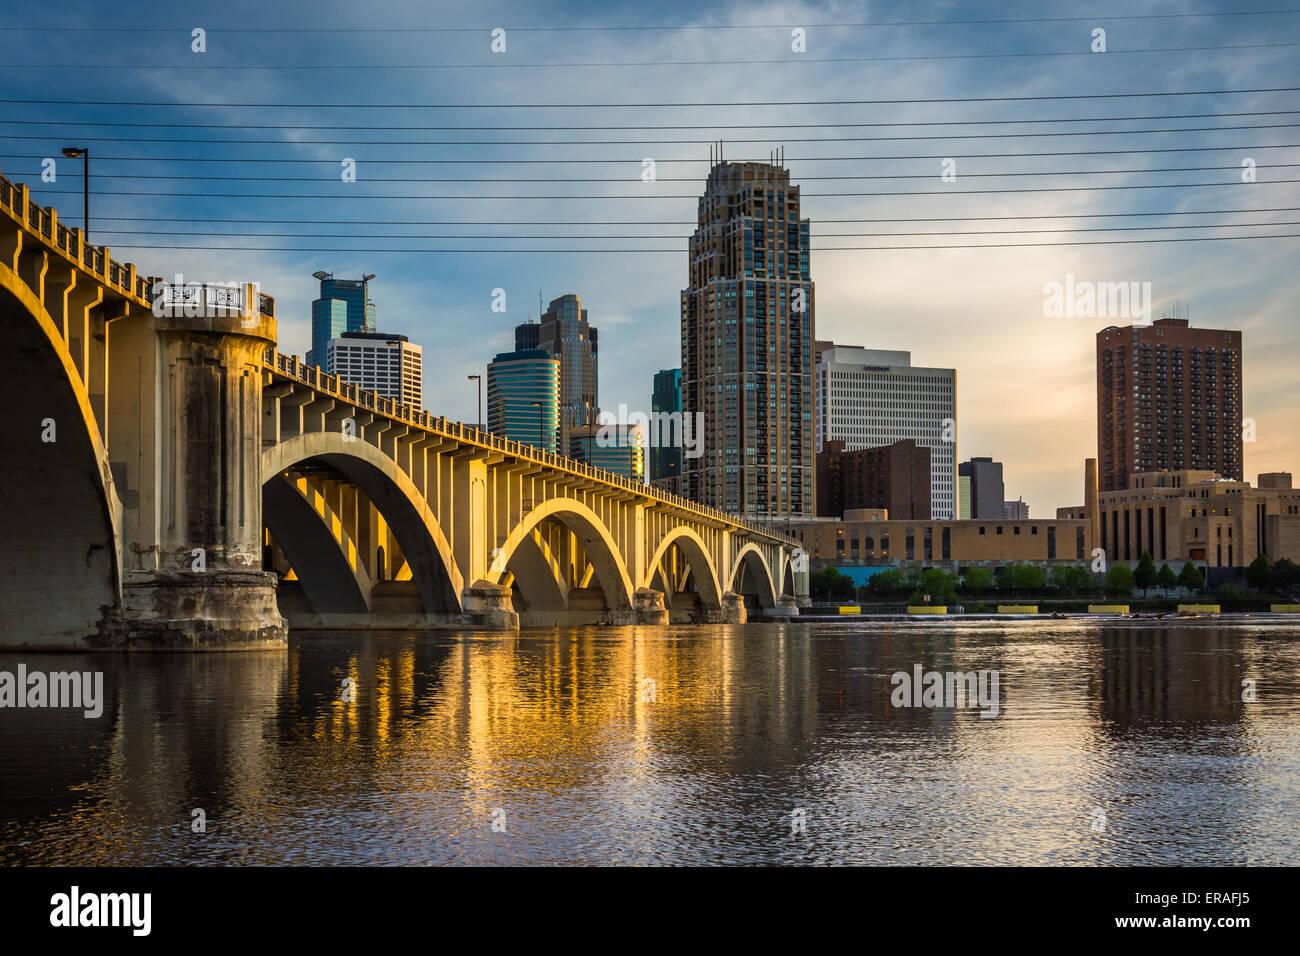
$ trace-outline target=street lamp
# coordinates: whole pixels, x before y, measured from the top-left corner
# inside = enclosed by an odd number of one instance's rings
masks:
[[[478,417],[476,423],[476,430],[482,430],[483,425],[482,416],[482,376],[477,374],[467,376],[467,380],[477,381],[478,409]]]
[[[65,157],[74,159],[83,158],[85,165],[83,179],[83,239],[88,242],[89,236],[88,194],[89,166],[89,147],[64,147],[62,151]]]
[[[530,404],[538,409],[538,451],[545,451],[543,440],[543,423],[542,410],[543,406],[541,402],[533,401]]]

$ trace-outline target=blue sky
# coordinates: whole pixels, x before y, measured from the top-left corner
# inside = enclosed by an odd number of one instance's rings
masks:
[[[1114,219],[1075,216],[1300,208],[1297,169],[1297,126],[1300,95],[1294,92],[1098,99],[720,107],[384,109],[377,104],[531,104],[940,99],[1300,87],[1300,15],[1132,19],[1095,17],[1229,12],[1231,3],[518,4],[334,3],[292,4],[232,2],[179,10],[173,3],[61,4],[58,25],[91,27],[84,32],[0,32],[3,99],[314,104],[289,108],[3,104],[0,170],[80,222],[80,163],[59,159],[57,183],[40,183],[40,160],[77,141],[93,148],[92,236],[147,273],[257,282],[277,300],[282,351],[306,352],[316,270],[371,274],[380,329],[408,334],[425,348],[426,406],[449,417],[473,418],[475,394],[465,378],[511,344],[514,324],[536,317],[538,300],[577,291],[601,335],[600,398],[606,408],[646,408],[654,371],[679,364],[679,295],[686,278],[686,246],[713,139],[723,138],[728,159],[763,159],[781,145],[812,222],[817,338],[912,352],[915,364],[958,368],[960,458],[987,454],[1004,462],[1008,497],[1024,496],[1036,518],[1081,499],[1082,458],[1095,453],[1094,334],[1110,320],[1043,317],[1043,284],[1066,279],[1151,282],[1156,311],[1182,300],[1194,324],[1244,330],[1246,408],[1258,440],[1246,446],[1246,472],[1300,469],[1295,423],[1297,239],[975,249],[831,251],[826,246],[991,243],[1300,232],[1293,227],[993,236],[855,237],[835,233],[1001,230],[1297,221],[1294,212]],[[865,21],[1055,18],[1072,21],[860,27],[837,25]],[[981,193],[970,191],[1214,182],[1208,187]],[[986,125],[988,120],[1145,118],[1102,123]],[[529,182],[378,182],[413,177],[535,179]],[[650,129],[706,123],[772,125],[772,129]],[[918,222],[939,217],[1039,216],[1038,220]],[[350,251],[399,248],[496,249],[481,253]],[[210,219],[311,220],[312,224],[210,223]],[[191,52],[191,27],[207,29],[207,53]],[[37,7],[8,25],[51,25]],[[548,223],[618,219],[655,225],[552,225]],[[249,180],[128,179],[124,176],[255,177]],[[791,27],[803,24],[807,52],[791,52]],[[357,160],[357,183],[340,181],[342,158]],[[959,181],[944,185],[939,163],[954,157]],[[1089,51],[1094,27],[1106,29],[1107,53]],[[535,225],[414,225],[447,219]],[[492,53],[490,28],[506,29],[506,52]],[[655,158],[659,182],[641,182],[643,158]],[[507,312],[491,312],[492,289],[507,289]],[[1245,157],[1257,161],[1257,183],[1240,182]],[[222,124],[233,128],[151,127],[123,123]],[[482,237],[520,234],[593,238],[508,240]],[[108,10],[116,25],[176,30],[106,32]],[[1186,172],[1080,173],[1218,166]],[[910,219],[902,223],[830,223],[832,219]],[[567,252],[612,247],[670,252]],[[1263,0],[1249,9],[1288,9],[1281,0]]]

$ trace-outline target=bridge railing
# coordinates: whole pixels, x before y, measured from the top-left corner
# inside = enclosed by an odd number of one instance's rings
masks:
[[[151,307],[154,287],[162,280],[137,274],[135,265],[119,263],[110,257],[107,248],[86,243],[82,229],[70,229],[58,222],[57,210],[53,207],[42,207],[30,198],[27,186],[15,183],[0,174],[0,206],[10,210],[18,222],[69,261],[95,276],[105,284],[112,287],[146,307]],[[259,314],[274,317],[274,299],[270,296],[259,293]]]
[[[760,534],[779,539],[792,546],[799,546],[797,541],[775,530],[611,472],[458,422],[432,416],[428,412],[360,388],[353,383],[345,383],[294,356],[286,355],[273,348],[266,348],[263,363],[274,371],[364,409],[451,438],[475,443],[511,456],[545,465],[623,488],[628,491]]]

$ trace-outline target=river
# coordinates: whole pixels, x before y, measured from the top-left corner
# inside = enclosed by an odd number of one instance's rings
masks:
[[[0,655],[0,670],[104,671],[103,714],[92,719],[70,709],[0,709],[0,862],[7,864],[1037,864],[1300,864],[1300,646],[1294,622],[1276,621],[1103,622],[1076,620],[853,622],[484,633],[295,633],[286,652],[199,654]],[[894,706],[919,665],[921,672],[983,672],[991,706]]]

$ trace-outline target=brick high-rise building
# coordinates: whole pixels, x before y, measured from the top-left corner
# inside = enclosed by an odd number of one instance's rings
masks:
[[[788,170],[777,164],[719,162],[713,166],[698,204],[697,225],[689,244],[689,285],[681,293],[682,414],[703,414],[702,456],[683,460],[683,494],[702,503],[759,520],[813,513],[813,385],[814,287],[809,274],[809,220],[800,218],[800,188],[791,184]]]
[[[1240,331],[1190,328],[1187,319],[1159,318],[1149,326],[1109,327],[1096,334],[1099,480],[1102,492],[1125,490],[1133,473],[1207,469],[1235,482],[1243,479],[1242,410],[1242,340]]]
[[[931,520],[931,456],[929,448],[910,438],[885,446],[846,451],[844,441],[824,441],[817,458],[817,516],[840,518],[848,511],[864,509],[886,509],[890,519]]]

